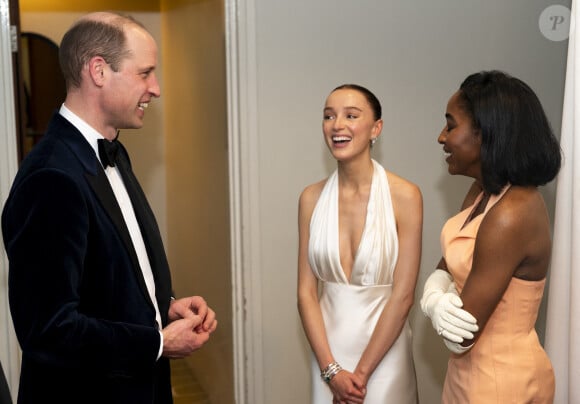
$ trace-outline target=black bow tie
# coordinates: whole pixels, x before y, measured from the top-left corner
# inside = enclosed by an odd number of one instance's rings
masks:
[[[117,140],[110,141],[106,139],[98,139],[98,147],[99,155],[102,165],[106,170],[107,166],[115,167],[117,161],[117,157],[119,149],[119,144]]]

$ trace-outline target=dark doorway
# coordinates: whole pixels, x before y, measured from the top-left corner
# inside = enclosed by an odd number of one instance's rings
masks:
[[[9,0],[10,21],[13,35],[17,39],[14,44],[12,60],[13,68],[13,75],[18,155],[18,159],[20,162],[42,136],[53,112],[64,100],[66,92],[64,81],[58,61],[58,45],[48,38],[40,34],[21,31],[19,4],[19,0]]]
[[[60,69],[58,57],[58,45],[48,38],[40,34],[27,32],[22,32],[20,36],[22,88],[24,100],[24,107],[19,118],[23,121],[25,131],[19,142],[23,158],[40,139],[44,133],[51,117],[54,112],[64,101],[66,94],[65,82]]]

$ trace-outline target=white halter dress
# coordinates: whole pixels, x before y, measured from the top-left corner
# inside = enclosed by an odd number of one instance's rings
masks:
[[[338,211],[338,175],[337,170],[329,177],[316,205],[310,222],[309,262],[315,275],[321,282],[320,303],[330,347],[336,361],[345,369],[353,371],[369,341],[378,320],[392,292],[393,274],[398,256],[398,239],[388,180],[384,168],[373,159],[374,169],[365,225],[354,263],[350,281],[346,277],[340,263]],[[384,403],[413,404],[417,402],[416,378],[412,354],[412,333],[407,321],[399,337],[376,368],[368,382],[365,404],[380,404]],[[332,404],[331,390],[321,378],[319,366],[313,356],[312,365],[312,404]]]

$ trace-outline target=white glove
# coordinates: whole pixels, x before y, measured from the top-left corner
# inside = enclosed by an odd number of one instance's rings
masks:
[[[431,319],[433,327],[439,335],[452,342],[460,344],[465,339],[474,339],[473,332],[478,331],[477,320],[471,314],[461,308],[463,303],[456,290],[451,275],[446,271],[437,269],[430,275],[425,284],[423,296],[420,303],[423,313]]]
[[[473,347],[473,343],[466,347],[463,346],[459,343],[453,342],[445,338],[444,339],[444,343],[448,349],[452,352],[456,354],[461,354],[469,350]]]

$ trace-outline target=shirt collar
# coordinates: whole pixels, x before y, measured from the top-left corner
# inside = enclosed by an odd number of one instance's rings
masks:
[[[59,113],[79,130],[83,136],[89,144],[94,150],[97,157],[100,161],[98,150],[98,140],[105,138],[98,131],[93,128],[81,118],[65,106],[64,102],[60,108]]]

